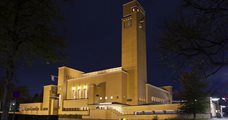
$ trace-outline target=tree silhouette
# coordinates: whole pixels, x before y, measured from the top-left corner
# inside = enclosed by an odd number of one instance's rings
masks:
[[[194,68],[198,67],[201,71],[205,72],[205,76],[208,77],[214,74],[223,67],[228,64],[228,56],[227,52],[228,44],[228,1],[226,0],[182,0],[183,4],[181,11],[179,12],[178,16],[175,20],[171,20],[165,25],[165,29],[160,42],[160,45],[162,56],[161,56],[164,61],[168,61],[168,63],[171,67],[175,68],[178,72],[184,69]]]
[[[9,107],[9,100],[10,94],[8,94],[10,83],[15,77],[15,71],[17,67],[23,65],[27,64],[31,64],[35,60],[42,60],[45,62],[56,62],[61,60],[64,46],[64,41],[59,38],[52,30],[52,25],[53,19],[58,17],[58,11],[56,5],[55,0],[1,0],[0,3],[0,66],[4,73],[4,77],[3,82],[4,80],[3,107],[3,111],[1,119],[3,120],[7,120],[8,113]]]
[[[194,115],[194,120],[196,117],[196,113],[205,113],[207,108],[209,108],[209,99],[207,103],[207,99],[208,95],[206,89],[207,91],[207,85],[205,81],[201,76],[198,71],[194,71],[192,72],[187,72],[182,74],[180,78],[181,88],[180,92],[179,93],[180,98],[185,101],[184,103],[183,101],[182,106],[180,109],[184,111],[186,113],[190,113]]]

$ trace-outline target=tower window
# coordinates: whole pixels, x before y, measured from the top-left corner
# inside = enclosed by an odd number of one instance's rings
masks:
[[[145,25],[144,18],[142,18],[142,19],[139,23],[139,28],[143,30],[145,30]]]
[[[135,11],[139,11],[138,7],[137,6],[133,6],[132,9],[133,13]]]
[[[124,28],[128,28],[132,26],[132,19],[131,18],[127,18],[124,22]]]

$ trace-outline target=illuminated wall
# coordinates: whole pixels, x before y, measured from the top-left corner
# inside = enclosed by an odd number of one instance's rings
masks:
[[[122,68],[128,72],[127,87],[127,98],[128,104],[136,105],[141,104],[145,104],[145,101],[141,101],[146,98],[145,93],[145,85],[147,82],[146,51],[146,43],[145,22],[145,12],[141,6],[137,1],[133,1],[123,5],[123,9],[122,28]]]
[[[160,88],[149,84],[146,84],[146,103],[156,104],[160,103],[164,104],[168,104],[172,103],[172,94],[167,90],[165,90],[169,88],[171,91],[172,87],[171,86],[167,86],[163,89]]]
[[[74,77],[68,78],[62,76],[73,76],[70,74],[75,74],[78,72],[77,70],[73,72],[69,73],[70,72],[65,72],[71,70],[71,68],[65,67],[61,67],[59,70],[59,77],[60,83],[58,84],[61,89],[59,89],[59,100],[60,106],[59,110],[59,114],[64,113],[62,112],[67,113],[66,111],[71,111],[75,110],[79,111],[84,110],[88,110],[88,106],[92,104],[95,104],[107,102],[116,102],[125,104],[126,102],[127,90],[126,85],[127,81],[127,73],[120,68],[122,67],[103,70],[89,73],[81,73]],[[65,80],[62,79],[65,78]]]
[[[157,87],[147,83],[146,45],[145,12],[141,5],[135,0],[123,5],[122,32],[122,60],[121,67],[112,68],[93,72],[85,73],[81,71],[64,66],[58,68],[58,85],[45,86],[44,89],[43,103],[22,104],[20,108],[21,113],[25,114],[66,115],[83,115],[84,118],[111,118],[116,119],[121,117],[119,116],[128,116],[124,113],[130,113],[132,114],[138,111],[141,111],[153,109],[171,109],[168,107],[173,106],[176,110],[178,105],[169,105],[172,101],[172,86]],[[142,104],[166,104],[164,105],[156,106],[146,105],[142,106]],[[134,118],[134,115],[128,118]]]
[[[57,90],[57,86],[53,85],[46,85],[48,86],[44,86],[43,97],[43,102],[41,103],[30,103],[20,104],[19,109],[21,110],[19,110],[20,112],[18,113],[22,114],[39,115],[57,115],[58,113],[58,107]]]

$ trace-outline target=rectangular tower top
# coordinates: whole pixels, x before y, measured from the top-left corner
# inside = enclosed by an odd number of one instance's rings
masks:
[[[133,0],[125,4],[123,4],[123,17],[130,15],[132,12],[140,12],[144,14],[145,14],[145,12],[143,8],[140,3],[136,0]]]

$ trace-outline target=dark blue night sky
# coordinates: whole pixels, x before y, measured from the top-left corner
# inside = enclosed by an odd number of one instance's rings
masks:
[[[50,78],[50,74],[57,75],[58,67],[62,66],[66,66],[86,72],[88,72],[121,66],[121,28],[122,4],[130,1],[131,0],[73,0],[69,3],[63,2],[59,4],[61,13],[65,20],[58,22],[55,26],[59,35],[63,37],[67,42],[66,55],[66,62],[59,64],[48,64],[37,61],[34,65],[19,68],[17,76],[17,83],[20,85],[24,85],[29,87],[30,94],[41,93],[44,85],[53,84],[57,84],[58,81],[52,82]],[[160,86],[167,85],[172,85],[176,86],[172,76],[172,71],[162,64],[159,57],[158,46],[158,42],[160,39],[164,22],[170,19],[174,19],[180,5],[180,0],[139,0],[146,12],[147,32],[147,56],[148,82],[154,85]],[[219,77],[214,76],[213,79],[218,85],[226,82],[228,74],[224,74],[228,69],[224,68],[219,74]]]

